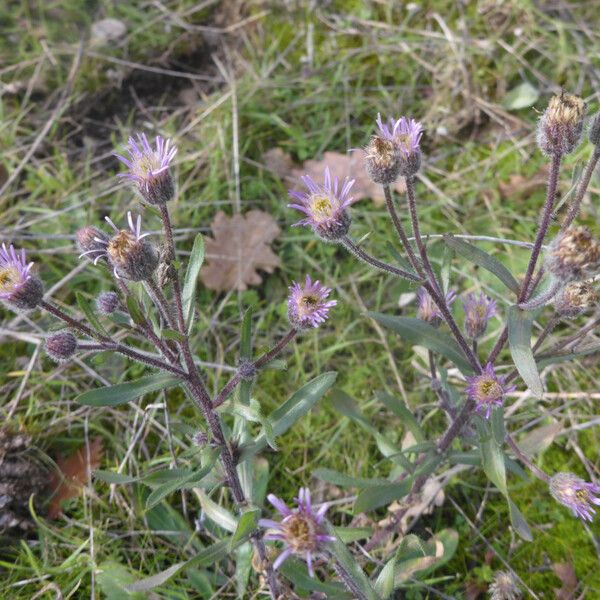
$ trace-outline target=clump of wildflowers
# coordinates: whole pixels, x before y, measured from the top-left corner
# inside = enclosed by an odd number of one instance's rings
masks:
[[[77,350],[78,344],[76,337],[69,331],[64,330],[51,335],[46,339],[45,346],[46,352],[51,359],[58,363],[64,362],[71,358]]]
[[[476,340],[483,336],[486,330],[490,318],[496,315],[496,301],[489,298],[481,292],[479,296],[473,293],[468,295],[463,301],[463,305],[465,314],[465,332],[470,339]]]
[[[76,236],[77,246],[81,254],[78,258],[86,257],[96,264],[101,259],[106,259],[106,246],[109,240],[109,236],[95,226],[87,226],[76,231]]]
[[[315,233],[325,240],[330,241],[339,239],[346,235],[350,227],[351,219],[347,209],[355,201],[350,194],[354,181],[346,177],[341,185],[337,177],[332,178],[329,169],[325,168],[323,184],[318,184],[308,175],[300,177],[307,189],[307,193],[290,190],[289,195],[297,202],[288,204],[288,207],[296,209],[305,214],[305,217],[294,226],[304,225],[312,227]]]
[[[599,302],[600,298],[593,286],[587,282],[573,282],[564,287],[557,295],[554,300],[554,306],[558,314],[567,318],[573,318],[582,314],[585,310],[593,307]]]
[[[556,501],[570,509],[575,516],[583,520],[592,521],[595,511],[592,505],[600,505],[600,485],[586,482],[572,473],[560,472],[550,479],[549,487],[551,494]]]
[[[518,600],[521,596],[521,592],[513,575],[507,571],[499,571],[495,574],[493,582],[489,585],[490,600]]]
[[[96,305],[99,312],[104,315],[108,315],[112,314],[119,308],[121,304],[118,295],[114,292],[103,292],[96,298]]]
[[[155,137],[155,145],[153,149],[144,134],[138,134],[136,139],[130,137],[128,141],[128,158],[115,153],[115,156],[128,167],[129,171],[120,175],[135,184],[143,199],[150,204],[158,205],[164,204],[173,198],[175,194],[175,185],[170,172],[170,164],[177,153],[177,149],[170,140],[159,136]]]
[[[515,386],[507,386],[504,377],[500,377],[496,375],[493,365],[488,363],[481,374],[467,378],[468,385],[466,390],[469,398],[476,403],[475,409],[477,412],[484,413],[485,418],[489,420],[493,406],[502,406],[506,394],[514,390]]]
[[[417,292],[417,300],[418,304],[417,311],[417,317],[429,323],[435,327],[437,327],[441,324],[443,317],[438,307],[429,293],[425,288],[420,288]],[[456,300],[456,292],[449,290],[445,296],[447,306],[449,306]]]
[[[117,278],[123,277],[135,281],[142,281],[150,278],[158,267],[159,261],[159,255],[156,247],[145,239],[148,233],[141,233],[141,219],[140,215],[134,222],[131,212],[127,213],[129,229],[119,230],[110,218],[105,218],[116,233],[106,241],[100,238],[95,238],[103,247],[103,256],[107,257]],[[101,258],[97,256],[96,261]]]
[[[271,493],[267,497],[269,501],[284,518],[279,522],[267,519],[259,519],[259,525],[269,530],[264,537],[268,540],[275,540],[283,542],[284,549],[274,562],[272,567],[276,570],[291,555],[299,556],[306,561],[310,575],[314,577],[313,560],[316,555],[324,551],[327,543],[336,540],[333,536],[327,534],[324,525],[324,517],[328,508],[328,504],[324,504],[317,510],[312,505],[310,491],[306,488],[301,488],[296,499],[297,508],[291,509],[280,499]]]
[[[16,251],[13,245],[2,244],[0,251],[0,300],[12,308],[18,310],[30,310],[36,307],[43,298],[43,285],[40,279],[32,273],[34,262],[27,262],[25,250]]]
[[[582,279],[590,272],[597,268],[600,262],[600,243],[594,239],[587,227],[572,227],[557,236],[550,244],[545,257],[545,265],[548,271],[563,283]]]
[[[552,97],[546,109],[539,120],[537,131],[537,141],[541,151],[547,155],[570,153],[576,148],[581,139],[586,108],[584,101],[577,96],[563,92]]]
[[[337,300],[327,300],[327,299],[332,290],[324,286],[317,280],[313,282],[310,277],[307,275],[303,286],[294,281],[289,289],[288,304],[288,317],[292,326],[297,329],[306,329],[319,327],[322,323],[326,321],[330,308],[337,304]]]

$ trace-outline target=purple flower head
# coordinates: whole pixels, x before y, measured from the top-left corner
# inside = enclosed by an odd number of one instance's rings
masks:
[[[71,358],[78,348],[78,343],[76,337],[70,331],[66,330],[64,331],[60,331],[51,335],[46,339],[45,348],[48,355],[51,359],[58,363],[64,362]]]
[[[470,399],[476,402],[476,411],[485,413],[485,418],[489,420],[493,405],[502,406],[506,394],[515,390],[515,386],[507,386],[504,377],[498,377],[495,372],[493,365],[489,362],[481,374],[467,378],[467,393]]]
[[[423,133],[423,129],[422,124],[414,119],[409,119],[403,116],[396,120],[389,118],[387,124],[383,122],[379,114],[376,122],[377,122],[379,135],[382,139],[392,141],[401,154],[402,158],[400,165],[400,174],[406,177],[410,177],[416,173],[420,167],[421,159],[420,143]]]
[[[417,311],[417,317],[429,323],[435,327],[437,327],[441,324],[443,317],[437,305],[436,305],[428,291],[424,288],[419,288],[417,295],[418,306]],[[456,294],[453,290],[449,290],[445,295],[446,303],[449,307],[453,303],[456,298]]]
[[[489,298],[481,292],[479,296],[471,292],[463,301],[463,305],[465,314],[465,329],[468,337],[474,340],[483,336],[487,327],[489,319],[497,314],[496,309],[496,301]]]
[[[43,297],[43,286],[39,278],[32,274],[33,262],[27,262],[26,254],[24,249],[17,251],[12,244],[8,246],[3,243],[0,249],[0,300],[12,307],[21,310],[29,310],[35,308]]]
[[[297,508],[291,509],[280,499],[271,493],[267,497],[269,501],[283,517],[280,522],[267,519],[259,519],[259,525],[270,530],[264,535],[265,540],[275,540],[283,542],[285,548],[273,563],[273,568],[276,569],[291,555],[299,556],[306,561],[310,577],[314,576],[313,563],[313,558],[323,550],[327,542],[335,541],[334,537],[327,534],[324,524],[324,517],[328,508],[328,504],[323,504],[317,509],[312,506],[310,491],[306,488],[301,488],[296,499]]]
[[[158,266],[159,256],[155,247],[145,239],[148,233],[142,233],[141,226],[141,218],[139,214],[135,220],[131,212],[127,212],[128,229],[119,229],[109,217],[104,217],[114,231],[114,235],[110,237],[100,236],[93,239],[99,245],[93,249],[95,263],[102,258],[108,259],[113,268],[114,275],[118,279],[124,277],[133,281],[139,281],[149,278],[154,272]]]
[[[118,175],[134,183],[145,201],[151,204],[163,204],[172,199],[174,195],[174,183],[169,170],[170,165],[178,150],[172,143],[170,139],[166,139],[161,136],[156,136],[154,149],[149,143],[145,134],[137,134],[137,140],[131,136],[128,141],[128,158],[118,154],[114,155],[129,168],[129,172]]]
[[[304,225],[309,226],[323,239],[330,241],[343,237],[348,231],[351,221],[347,209],[355,200],[349,194],[354,181],[346,177],[341,185],[337,177],[332,178],[328,166],[324,173],[324,184],[317,184],[308,174],[300,178],[308,190],[304,192],[289,190],[289,195],[295,202],[287,205],[291,208],[301,211],[305,216],[302,220],[294,224],[294,226]]]
[[[576,517],[588,521],[592,521],[595,511],[591,504],[600,505],[600,485],[586,482],[572,473],[561,472],[552,477],[549,485],[550,491],[555,500],[570,509]]]
[[[332,290],[324,286],[317,280],[313,282],[307,274],[304,287],[294,281],[289,288],[288,305],[288,317],[292,326],[298,329],[318,328],[327,318],[330,308],[336,305],[338,301],[332,300],[326,300]]]

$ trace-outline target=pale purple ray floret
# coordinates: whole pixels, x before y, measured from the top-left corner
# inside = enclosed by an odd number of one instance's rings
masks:
[[[330,309],[337,304],[337,300],[326,300],[331,292],[331,289],[321,284],[319,280],[312,281],[309,275],[307,275],[303,286],[294,281],[289,288],[288,305],[288,317],[292,326],[301,329],[316,328],[326,321]]]
[[[489,362],[479,375],[467,378],[468,385],[466,390],[468,395],[471,400],[475,401],[476,404],[475,411],[484,413],[485,418],[489,420],[493,406],[502,406],[504,401],[505,395],[515,390],[515,386],[507,385],[504,377],[500,377],[496,375],[493,365]]]
[[[177,148],[172,143],[171,139],[166,139],[161,136],[155,136],[155,147],[152,148],[145,134],[137,134],[137,140],[133,137],[129,137],[127,150],[130,158],[114,153],[115,157],[125,164],[129,169],[129,173],[121,173],[117,176],[128,179],[135,183],[141,187],[146,187],[151,183],[152,179],[160,175],[168,169],[177,152]]]
[[[560,503],[569,508],[576,517],[591,522],[596,511],[591,505],[600,506],[600,485],[587,482],[571,473],[561,472],[552,477],[549,485],[552,496]]]
[[[276,521],[269,519],[259,519],[259,525],[268,529],[264,537],[267,540],[281,541],[284,545],[284,549],[273,563],[273,568],[278,569],[284,561],[292,555],[299,556],[306,561],[310,577],[314,576],[313,560],[315,556],[324,551],[327,543],[335,541],[335,537],[327,534],[325,526],[325,514],[328,508],[326,502],[316,509],[312,504],[309,488],[301,488],[296,499],[297,507],[293,509],[289,507],[279,498],[271,493],[267,497],[269,501],[283,517],[281,521]]]
[[[11,300],[15,294],[17,294],[31,276],[30,272],[34,264],[33,262],[27,262],[25,250],[16,251],[13,245],[7,246],[4,242],[0,249],[0,299],[7,300]]]
[[[406,156],[413,154],[420,151],[420,143],[423,133],[423,129],[422,124],[414,119],[409,119],[403,116],[398,119],[389,118],[387,123],[384,123],[379,113],[376,122],[377,122],[379,135],[383,138],[395,143],[399,150]]]
[[[427,290],[422,287],[417,290],[417,315],[420,319],[436,325],[443,319],[442,313]],[[450,289],[445,295],[445,300],[448,307],[456,300],[456,292]]]
[[[344,235],[348,230],[350,222],[347,209],[356,200],[349,194],[355,181],[346,177],[341,184],[338,177],[332,177],[328,166],[324,172],[324,179],[322,184],[317,183],[309,175],[305,175],[300,178],[308,190],[302,192],[290,190],[289,194],[296,202],[288,204],[288,208],[293,208],[303,213],[305,217],[293,225],[295,226],[305,225],[312,227],[315,232],[326,239],[336,239]]]

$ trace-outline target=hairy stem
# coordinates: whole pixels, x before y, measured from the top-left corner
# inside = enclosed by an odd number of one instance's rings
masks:
[[[171,308],[167,300],[162,291],[158,286],[154,278],[148,278],[144,283],[149,294],[153,302],[157,308],[164,322],[172,329],[176,329],[175,323],[171,312]]]

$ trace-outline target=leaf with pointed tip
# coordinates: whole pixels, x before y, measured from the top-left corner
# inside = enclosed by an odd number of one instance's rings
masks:
[[[200,270],[204,261],[205,252],[203,235],[197,234],[194,241],[185,276],[182,294],[182,301],[184,318],[188,328],[192,321],[196,291],[197,282]]]
[[[540,398],[543,394],[543,387],[531,346],[531,333],[534,316],[531,312],[522,310],[514,305],[510,307],[508,314],[508,338],[510,351],[516,368],[531,392],[535,397]]]

